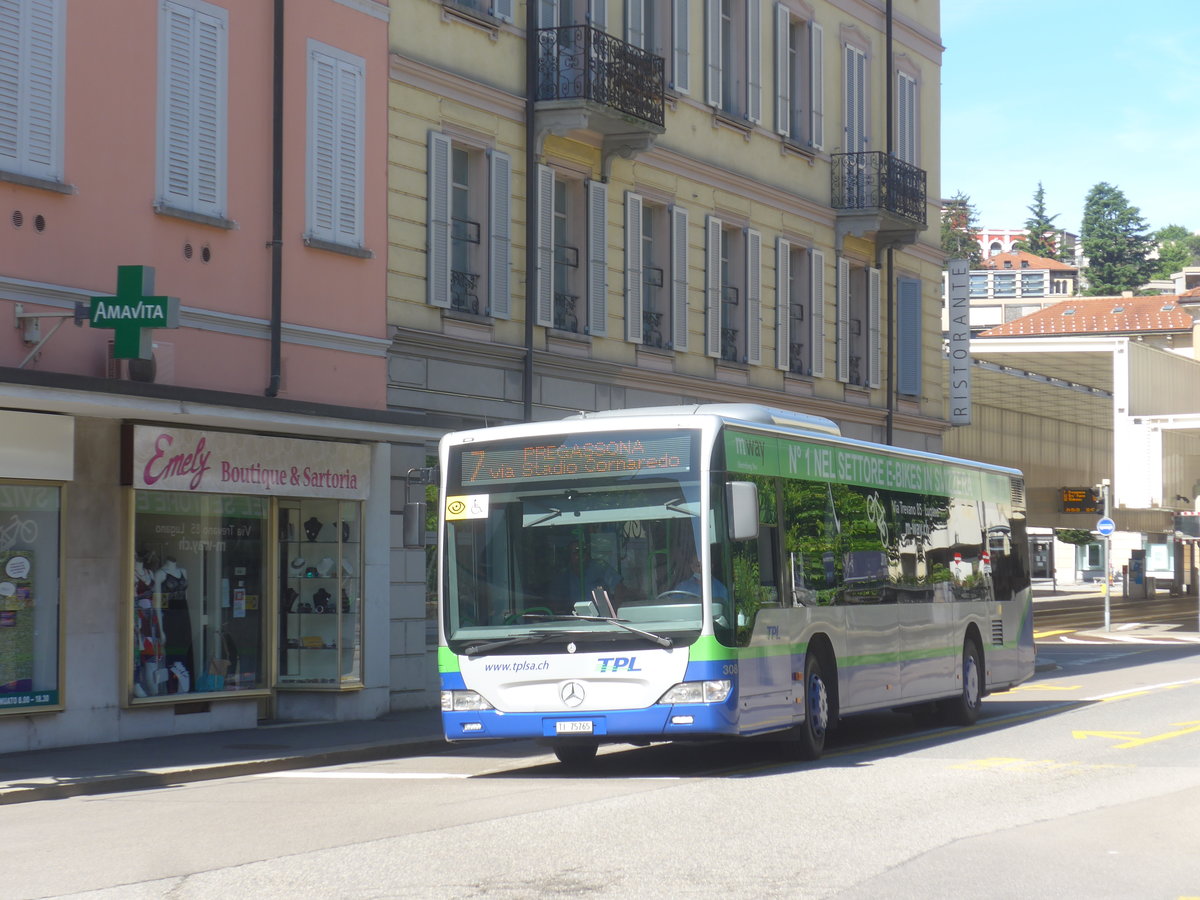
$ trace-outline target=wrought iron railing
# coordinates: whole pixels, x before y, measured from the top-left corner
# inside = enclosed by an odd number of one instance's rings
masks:
[[[553,300],[553,327],[560,330],[578,333],[579,327],[577,308],[579,296],[559,292],[555,292]]]
[[[664,59],[588,25],[574,25],[537,31],[538,51],[536,97],[538,101],[573,99],[590,100],[661,127],[665,120],[665,90]]]
[[[856,153],[832,154],[832,207],[839,210],[882,209],[925,227],[926,221],[926,171],[880,151],[867,151]]]
[[[452,270],[450,283],[451,301],[451,308],[460,311],[478,314],[480,310],[479,299],[476,291],[479,279],[478,274],[457,270]]]

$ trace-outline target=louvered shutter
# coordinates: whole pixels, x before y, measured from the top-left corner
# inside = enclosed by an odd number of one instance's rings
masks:
[[[920,396],[922,388],[921,378],[923,341],[921,323],[921,283],[918,279],[900,278],[898,282],[897,337],[897,389],[900,394]]]
[[[868,268],[868,387],[879,388],[881,381],[881,337],[880,268]]]
[[[672,87],[679,92],[687,95],[690,91],[689,21],[689,4],[692,0],[673,0],[672,41]],[[662,0],[652,0],[652,2],[662,2]]]
[[[866,148],[866,114],[865,55],[854,47],[846,45],[844,49],[845,63],[845,152],[857,153]]]
[[[813,377],[825,377],[825,286],[824,253],[813,249],[810,253],[810,271],[811,345],[812,373]]]
[[[706,325],[706,355],[713,357],[721,357],[721,260],[720,253],[721,243],[722,221],[714,216],[708,216],[706,224]]]
[[[553,323],[554,265],[554,199],[555,181],[553,169],[539,164],[537,168],[537,264],[536,325],[550,327]]]
[[[490,179],[489,232],[489,273],[488,292],[490,315],[507,320],[511,314],[511,163],[509,155],[492,149],[489,154]]]
[[[706,0],[706,102],[711,106],[720,107],[722,103],[722,55],[721,8],[720,0]]]
[[[747,0],[746,15],[747,40],[746,45],[747,54],[746,65],[747,93],[747,118],[754,123],[762,122],[762,65],[761,42],[761,9],[760,0]]]
[[[917,161],[916,121],[917,105],[917,81],[902,73],[897,77],[898,105],[898,129],[899,137],[898,156],[902,161],[915,165]]]
[[[646,47],[645,10],[645,0],[625,0],[625,22],[626,42],[641,49],[656,49]]]
[[[688,213],[685,207],[673,206],[671,210],[671,292],[673,343],[673,349],[682,353],[688,350],[689,338],[688,315],[689,311],[688,294]]]
[[[428,136],[428,192],[427,209],[428,231],[427,280],[428,302],[434,307],[449,308],[451,304],[450,280],[451,200],[450,168],[451,164],[451,141],[446,135],[431,131]]]
[[[607,184],[595,180],[587,182],[588,228],[588,311],[589,333],[594,336],[606,336],[607,329]]]
[[[626,340],[640,344],[643,339],[643,232],[642,226],[643,200],[641,196],[631,191],[626,191],[625,198],[625,304]]]
[[[781,2],[777,2],[775,9],[775,41],[776,99],[775,121],[777,133],[786,136],[791,133],[791,80],[789,42],[791,17],[790,10]]]
[[[784,371],[790,370],[790,319],[791,243],[782,237],[776,237],[776,276],[775,283],[776,305],[776,367]]]
[[[748,228],[745,233],[746,237],[746,286],[747,302],[746,306],[747,352],[747,362],[756,365],[761,364],[761,334],[762,330],[761,311],[761,232]]]
[[[850,313],[849,262],[840,256],[837,260],[836,308],[836,380],[844,383],[849,381],[849,327]]]
[[[15,173],[56,181],[62,181],[62,146],[64,3],[59,0],[11,0],[0,5],[0,166]]]
[[[607,31],[607,0],[589,0],[589,19],[592,26],[602,31]]]
[[[226,33],[224,20],[181,4],[163,3],[160,29],[161,51],[159,201],[172,207],[215,216],[225,216],[226,123]],[[325,90],[332,90],[334,86],[321,79],[318,84]]]
[[[349,246],[361,246],[363,237],[362,227],[363,67],[361,60],[345,55],[335,55],[310,45],[309,59],[310,77],[309,169],[310,175],[309,231],[313,237]]]
[[[514,0],[493,0],[491,11],[493,15],[506,21],[512,21],[514,10]]]
[[[823,76],[824,72],[823,53],[823,28],[813,21],[809,27],[810,39],[810,96],[809,100],[810,112],[810,138],[812,146],[818,150],[823,149],[824,141],[824,123],[823,119],[824,97]]]

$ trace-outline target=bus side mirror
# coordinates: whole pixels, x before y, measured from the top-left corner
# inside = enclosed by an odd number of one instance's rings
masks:
[[[406,549],[422,549],[425,545],[425,531],[426,503],[422,501],[411,501],[404,504],[403,532],[403,541]]]
[[[752,482],[743,482],[733,481],[726,484],[727,532],[731,540],[746,540],[756,538],[759,532],[759,515],[757,493],[757,486]]]

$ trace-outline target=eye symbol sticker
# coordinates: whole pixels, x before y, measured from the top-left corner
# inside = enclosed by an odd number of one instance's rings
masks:
[[[448,514],[456,516],[462,515],[466,510],[466,502],[456,499],[448,502],[446,507]]]

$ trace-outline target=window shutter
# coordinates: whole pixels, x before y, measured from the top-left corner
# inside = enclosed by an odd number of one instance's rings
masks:
[[[673,206],[671,210],[671,274],[672,280],[671,293],[673,340],[673,350],[687,352],[689,341],[688,314],[689,310],[688,295],[688,213],[685,207]]]
[[[627,43],[642,49],[655,49],[646,47],[645,14],[645,0],[625,0],[625,30]]]
[[[57,0],[22,0],[3,4],[4,11],[0,19],[0,165],[15,173],[58,181],[62,179],[63,39],[64,3]]]
[[[881,381],[881,351],[880,268],[868,268],[868,387],[879,388]]]
[[[825,377],[825,286],[824,253],[813,249],[810,254],[811,286],[811,345],[812,373],[814,377]]]
[[[690,92],[689,19],[688,11],[691,0],[673,0],[672,55],[672,87],[679,92],[685,94]],[[661,0],[652,0],[652,2],[661,2]]]
[[[595,180],[587,182],[588,222],[588,306],[589,333],[594,336],[607,336],[607,184]]]
[[[790,370],[790,315],[791,243],[782,237],[776,237],[776,275],[775,284],[776,306],[776,367],[784,371]]]
[[[160,75],[159,125],[161,136],[158,181],[160,202],[185,210],[216,216],[225,215],[225,185],[226,53],[224,20],[180,4],[164,3],[160,32],[162,67]],[[332,87],[322,82],[318,86],[326,91]]]
[[[506,21],[512,21],[514,10],[514,0],[493,0],[492,11],[493,15]]]
[[[862,152],[866,145],[866,114],[865,53],[847,44],[844,49],[845,63],[845,146],[845,152],[854,153]]]
[[[823,28],[813,21],[809,27],[810,41],[810,77],[809,82],[811,95],[809,99],[810,115],[810,133],[812,146],[818,150],[823,149],[824,140],[823,119],[824,98],[823,77]]]
[[[427,212],[428,223],[427,288],[429,305],[448,309],[451,305],[450,288],[451,195],[450,176],[451,141],[446,135],[431,131],[428,137],[428,189]]]
[[[921,283],[918,279],[900,278],[898,282],[897,339],[897,389],[900,394],[920,396],[922,388],[921,368],[922,364],[923,336],[921,326]]]
[[[492,149],[489,154],[490,176],[489,182],[491,194],[489,208],[489,242],[490,246],[488,291],[490,315],[507,320],[511,314],[511,162],[509,155]]]
[[[539,164],[537,171],[537,260],[536,325],[550,327],[553,323],[554,265],[553,227],[554,197],[555,181],[553,169]]]
[[[706,0],[706,101],[710,106],[719,107],[722,102],[722,41],[720,12],[721,14],[721,0]]]
[[[309,231],[313,237],[349,246],[361,246],[363,238],[362,225],[363,69],[361,60],[338,57],[310,45],[309,59],[310,73],[309,171],[310,177]]]
[[[791,19],[790,10],[781,2],[777,2],[775,10],[775,57],[776,79],[776,108],[775,117],[777,133],[786,136],[791,133],[791,88],[789,42],[789,35]]]
[[[747,359],[750,364],[758,365],[762,363],[761,352],[761,233],[752,229],[746,229],[746,260],[747,264],[746,281],[747,302],[746,306],[747,350]]]
[[[643,201],[641,196],[629,190],[625,195],[625,300],[626,339],[631,342],[640,344],[643,339],[643,241],[642,223]]]
[[[845,383],[849,381],[849,331],[850,307],[849,284],[849,262],[840,256],[837,260],[836,310],[836,380]]]
[[[538,27],[543,29],[550,28],[557,28],[559,24],[559,15],[558,0],[537,0],[538,14]],[[528,2],[533,2],[533,0],[528,0]]]
[[[722,223],[720,219],[710,215],[707,219],[706,228],[706,355],[713,357],[721,357],[721,273],[720,254]]]
[[[589,0],[589,20],[592,26],[602,31],[607,31],[607,0]]]
[[[748,0],[746,7],[747,49],[747,118],[754,123],[762,122],[762,70],[761,37],[761,0]]]
[[[917,163],[916,119],[917,107],[917,81],[902,73],[897,77],[898,103],[898,128],[899,138],[898,155],[900,159],[913,165]]]

